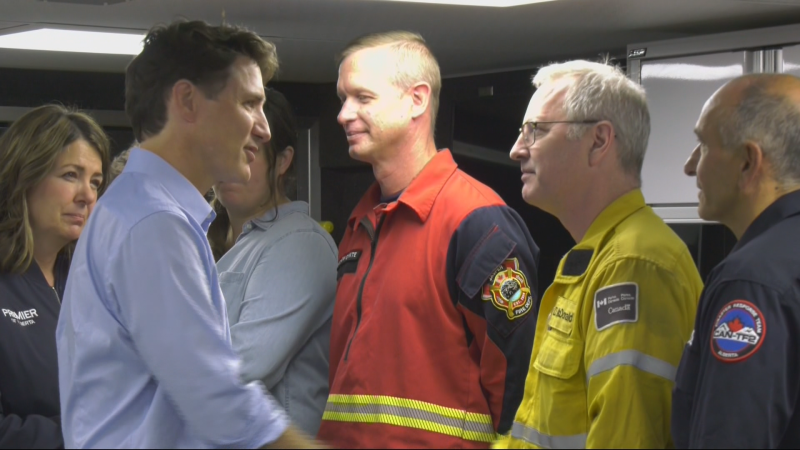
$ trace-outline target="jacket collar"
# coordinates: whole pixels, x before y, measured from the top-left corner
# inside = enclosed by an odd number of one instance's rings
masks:
[[[396,202],[385,209],[388,211],[403,205],[411,209],[422,223],[426,222],[435,201],[447,181],[458,168],[448,148],[438,152],[426,165],[419,174],[415,177]],[[381,194],[379,185],[376,181],[368,190],[354,210],[349,219],[348,226],[355,229],[361,218],[373,211],[380,203]]]
[[[559,266],[556,276],[556,281],[564,283],[573,283],[580,280],[597,255],[599,249],[603,244],[607,235],[632,214],[646,206],[643,195],[640,189],[635,189],[618,198],[603,210],[592,223],[584,236],[562,260]]]
[[[592,223],[584,236],[578,246],[597,248],[607,233],[616,227],[620,223],[633,213],[646,206],[643,195],[640,189],[635,189],[618,198],[603,210]]]
[[[762,212],[750,225],[745,232],[742,237],[733,248],[732,252],[734,252],[767,231],[769,229],[783,220],[794,215],[800,214],[800,190],[796,190],[780,197]]]
[[[67,279],[70,266],[70,256],[62,250],[57,256],[54,267],[54,284],[53,288],[58,292],[59,299],[63,299]],[[49,287],[43,272],[36,261],[32,260],[30,265],[27,270],[22,274],[34,282]]]

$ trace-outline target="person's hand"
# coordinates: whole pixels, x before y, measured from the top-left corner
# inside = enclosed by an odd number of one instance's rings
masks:
[[[326,446],[303,433],[292,425],[290,425],[284,433],[275,441],[262,447],[264,449],[323,449],[327,448]]]

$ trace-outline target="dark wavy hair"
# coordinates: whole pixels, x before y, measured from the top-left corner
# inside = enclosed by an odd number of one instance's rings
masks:
[[[279,68],[275,46],[251,31],[229,25],[213,26],[201,21],[186,21],[180,20],[166,26],[162,24],[151,29],[145,38],[143,51],[131,61],[126,70],[125,110],[131,122],[135,139],[141,143],[147,136],[157,135],[163,128],[166,122],[166,99],[169,91],[179,80],[187,80],[198,86],[208,98],[213,98],[225,88],[233,65],[238,57],[245,56],[259,65],[265,85]]]
[[[277,161],[278,155],[290,146],[296,150],[298,139],[296,118],[289,102],[281,93],[271,88],[267,88],[264,109],[265,114],[270,127],[272,137],[268,143],[262,146],[268,167],[267,177],[269,188],[270,201],[275,205],[281,196],[295,198],[296,191],[295,157],[289,167],[283,175],[277,175]],[[214,198],[210,203],[216,214],[216,218],[209,227],[208,238],[215,260],[219,260],[226,251],[226,244],[231,225],[228,213],[218,198]]]
[[[27,195],[30,189],[41,183],[54,168],[58,157],[66,148],[79,139],[85,140],[100,156],[104,176],[98,191],[98,196],[103,193],[107,185],[106,175],[109,168],[109,140],[100,126],[89,115],[57,105],[46,105],[34,109],[16,120],[0,139],[0,225],[0,271],[22,273],[28,269],[33,260],[34,242],[30,221]],[[70,258],[74,247],[74,241],[61,250],[60,254]]]

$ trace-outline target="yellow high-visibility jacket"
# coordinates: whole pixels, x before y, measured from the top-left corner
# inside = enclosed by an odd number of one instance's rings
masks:
[[[668,448],[673,446],[670,431],[671,399],[674,380],[684,346],[690,339],[702,286],[702,282],[686,245],[645,203],[640,190],[633,190],[609,205],[592,224],[584,237],[561,261],[554,281],[542,298],[530,367],[525,386],[525,393],[510,434],[495,443],[495,448]]]

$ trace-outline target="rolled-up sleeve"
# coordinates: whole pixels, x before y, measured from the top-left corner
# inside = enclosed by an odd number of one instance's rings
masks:
[[[274,441],[282,435],[289,424],[285,414],[259,383],[243,384],[240,380],[240,361],[231,347],[221,295],[213,293],[218,291],[216,269],[208,264],[208,245],[201,229],[192,225],[177,213],[159,212],[144,219],[133,227],[116,254],[112,256],[109,267],[110,285],[120,318],[142,359],[194,434],[211,447],[222,448],[256,448]]]
[[[246,282],[243,301],[238,322],[231,326],[233,348],[243,359],[242,376],[243,380],[262,380],[268,389],[272,389],[283,377],[288,365],[325,319],[331,317],[336,287],[336,258],[324,237],[314,232],[295,232],[281,239],[264,252]]]

